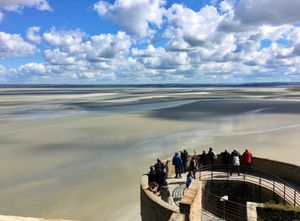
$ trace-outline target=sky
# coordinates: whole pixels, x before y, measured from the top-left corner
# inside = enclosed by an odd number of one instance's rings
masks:
[[[300,0],[188,0],[184,1],[174,0],[29,0],[0,0],[0,84],[131,84],[186,83],[238,83],[261,82],[300,82]]]

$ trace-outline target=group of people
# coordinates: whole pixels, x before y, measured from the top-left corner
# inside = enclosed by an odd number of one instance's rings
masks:
[[[171,196],[166,179],[167,179],[167,166],[159,159],[158,158],[156,162],[153,167],[152,165],[150,168],[150,171],[148,175],[149,190],[155,194],[158,194],[156,195],[161,196],[161,199],[168,203],[172,204],[172,200]]]
[[[232,169],[230,173],[231,176],[233,172],[237,172],[239,176],[240,174],[240,167],[241,163],[240,162],[240,158],[241,158],[244,165],[249,168],[252,164],[253,160],[253,156],[251,152],[247,149],[245,151],[242,155],[236,150],[238,149],[234,149],[231,153],[231,155],[226,149],[225,151],[221,153],[222,159],[223,164],[228,166],[227,168],[231,165],[232,165]]]
[[[195,152],[194,156],[189,156],[187,150],[180,151],[180,155],[177,151],[174,155],[172,159],[172,163],[175,168],[175,178],[182,178],[182,173],[188,172],[186,180],[186,187],[188,188],[192,182],[192,180],[196,178],[196,173],[201,166],[211,165],[215,164],[216,159],[217,160],[218,156],[213,150],[213,148],[209,148],[208,152],[204,151],[198,157]],[[154,193],[159,195],[165,201],[172,204],[171,195],[166,180],[168,176],[168,165],[166,165],[158,158],[157,161],[154,165],[150,167],[149,178],[149,189]],[[228,167],[227,171],[232,175],[234,171],[240,176],[240,170],[241,160],[244,165],[249,168],[252,164],[253,160],[253,155],[247,148],[242,155],[235,149],[230,153],[225,149],[220,155],[223,164]],[[228,170],[232,167],[231,171]]]

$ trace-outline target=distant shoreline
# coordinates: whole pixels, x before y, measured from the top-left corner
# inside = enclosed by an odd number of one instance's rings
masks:
[[[189,87],[187,88],[204,87],[282,87],[280,86],[289,87],[300,87],[300,82],[274,82],[258,83],[252,82],[254,83],[228,84],[205,84],[183,83],[185,84],[177,83],[154,84],[0,84],[0,88],[54,88],[52,87],[59,88],[81,88],[88,87],[97,88],[110,87],[114,88],[117,87],[121,87],[128,88],[126,87],[143,88],[180,88],[184,88]]]

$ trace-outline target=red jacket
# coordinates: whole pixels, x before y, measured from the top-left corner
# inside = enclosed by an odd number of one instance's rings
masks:
[[[243,163],[246,164],[252,164],[253,158],[253,156],[251,152],[247,151],[246,150],[243,154]]]

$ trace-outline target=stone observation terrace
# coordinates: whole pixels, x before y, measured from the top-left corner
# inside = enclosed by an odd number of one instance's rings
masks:
[[[300,167],[294,165],[267,159],[258,158],[254,158],[251,169],[242,165],[240,168],[241,172],[239,177],[237,174],[229,175],[228,171],[231,171],[231,166],[224,166],[221,161],[221,156],[219,156],[214,164],[201,167],[196,173],[196,178],[187,190],[185,185],[186,177],[186,173],[179,179],[175,178],[174,167],[171,159],[164,161],[168,167],[168,174],[167,183],[174,202],[172,205],[165,202],[148,189],[148,177],[146,174],[141,177],[141,216],[143,221],[165,221],[170,220],[174,221],[195,220],[231,220],[233,221],[246,220],[252,221],[257,220],[258,213],[264,210],[264,203],[270,202],[291,208],[295,208],[296,212],[292,213],[293,219],[287,218],[283,220],[300,220]]]

